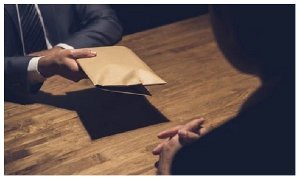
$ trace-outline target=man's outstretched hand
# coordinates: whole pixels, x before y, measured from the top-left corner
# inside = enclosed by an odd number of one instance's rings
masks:
[[[59,75],[63,77],[76,82],[84,78],[86,78],[86,74],[82,71],[78,64],[76,60],[80,58],[89,58],[97,56],[96,52],[94,52],[88,49],[76,49],[70,50],[58,48],[48,53],[43,53],[39,55],[46,55],[40,59],[38,63],[38,69],[41,74],[42,75],[46,78],[50,77],[54,75]],[[37,55],[39,54],[35,54],[33,55]]]

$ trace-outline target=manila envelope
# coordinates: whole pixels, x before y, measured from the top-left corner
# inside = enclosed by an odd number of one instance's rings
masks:
[[[124,93],[129,92],[129,94],[139,94],[134,91],[130,92],[130,89],[137,89],[135,88],[129,88],[131,87],[145,85],[152,85],[165,84],[166,82],[157,75],[132,51],[128,48],[123,46],[110,46],[106,47],[88,48],[93,51],[97,52],[97,56],[92,58],[88,58],[78,59],[77,61],[80,66],[95,86],[100,87],[109,91],[122,92],[124,89]],[[117,88],[117,90],[113,89]]]

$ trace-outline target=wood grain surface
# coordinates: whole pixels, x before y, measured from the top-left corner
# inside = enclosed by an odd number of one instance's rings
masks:
[[[93,87],[89,80],[84,80],[74,83],[58,76],[52,77],[45,82],[39,94],[30,96],[28,102],[24,104],[5,102],[4,106],[5,148],[5,174],[86,174],[109,175],[124,175],[135,174],[153,175],[157,172],[153,164],[159,159],[150,152],[161,141],[157,139],[157,133],[165,129],[176,125],[185,123],[197,117],[203,117],[207,119],[205,126],[212,128],[217,127],[236,114],[241,106],[246,100],[259,86],[260,82],[256,77],[240,73],[228,63],[218,48],[213,36],[209,21],[209,16],[205,15],[126,36],[119,44],[129,47],[135,52],[160,76],[167,81],[167,85],[151,86],[147,88],[153,95],[147,97],[106,92]]]

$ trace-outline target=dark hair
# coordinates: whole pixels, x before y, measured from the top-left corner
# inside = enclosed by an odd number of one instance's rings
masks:
[[[294,5],[214,5],[210,9],[212,20],[212,24],[214,28],[215,35],[220,47],[229,60],[239,69],[247,72],[247,65],[253,65],[260,66],[261,74],[269,76],[274,74],[283,73],[289,73],[294,68],[295,48],[295,10]]]

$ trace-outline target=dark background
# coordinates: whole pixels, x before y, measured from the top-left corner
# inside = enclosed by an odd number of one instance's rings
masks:
[[[125,35],[130,34],[148,29],[167,24],[177,21],[197,16],[204,14],[208,12],[208,5],[156,5],[150,4],[152,5],[110,5],[116,12],[120,21],[123,26],[124,30],[123,34]]]

